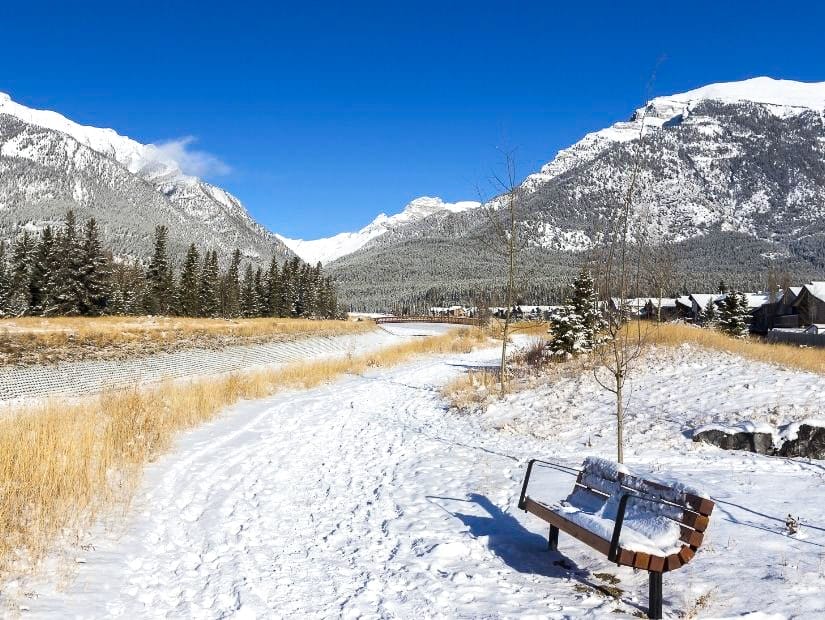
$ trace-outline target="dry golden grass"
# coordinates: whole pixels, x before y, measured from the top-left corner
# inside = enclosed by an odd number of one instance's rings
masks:
[[[374,328],[373,322],[360,322],[282,318],[224,319],[165,317],[62,317],[51,318],[25,317],[13,319],[0,319],[0,363],[39,363],[45,361],[84,359],[112,359],[197,346],[207,348],[280,339],[290,339],[313,336],[363,333]]]
[[[756,361],[776,364],[784,367],[825,374],[825,351],[817,348],[804,348],[787,344],[770,344],[757,339],[738,339],[732,338],[717,330],[701,328],[675,323],[653,324],[653,327],[646,332],[647,342],[667,346],[677,346],[684,343],[688,343],[707,348],[726,352]]]
[[[448,383],[442,388],[441,392],[451,405],[461,411],[472,411],[486,405],[492,397],[499,393],[499,376],[497,370],[479,369],[481,370],[471,370],[457,377]]]
[[[240,400],[259,398],[288,388],[310,388],[346,373],[359,373],[371,367],[396,365],[417,355],[468,351],[487,339],[479,330],[461,329],[436,337],[420,338],[365,355],[309,362],[274,369],[181,383],[171,383],[142,391],[133,390],[113,392],[67,405],[55,401],[41,407],[10,413],[0,420],[0,576],[35,566],[57,539],[72,529],[86,527],[103,511],[130,500],[144,465],[169,448],[176,435],[216,416],[224,408]]]

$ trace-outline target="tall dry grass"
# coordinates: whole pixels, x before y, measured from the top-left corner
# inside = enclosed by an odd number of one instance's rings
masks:
[[[54,401],[43,406],[10,413],[0,421],[0,576],[34,567],[65,533],[89,526],[102,512],[129,502],[145,465],[169,448],[177,434],[215,417],[222,409],[242,399],[260,398],[289,388],[309,388],[348,373],[361,373],[369,368],[396,365],[417,355],[468,351],[486,340],[479,330],[462,329],[439,336],[417,339],[364,355],[307,362],[274,369],[181,383],[171,383],[142,391],[134,390],[116,391],[68,405]]]
[[[282,318],[230,319],[167,317],[58,317],[54,318],[24,317],[12,319],[0,319],[0,363],[38,363],[44,361],[83,359],[106,359],[134,355],[142,355],[194,346],[209,348],[241,343],[319,336],[330,336],[362,333],[374,328],[373,322],[360,322]]]
[[[702,328],[676,323],[654,324],[646,333],[646,338],[649,343],[666,346],[676,346],[687,343],[710,349],[722,351],[760,362],[771,363],[784,367],[825,374],[825,351],[814,347],[807,348],[781,343],[768,343],[755,338],[745,339],[732,338],[717,330]]]

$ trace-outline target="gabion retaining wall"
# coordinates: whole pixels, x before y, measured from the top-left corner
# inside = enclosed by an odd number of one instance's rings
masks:
[[[220,350],[192,349],[126,360],[63,362],[57,364],[0,368],[0,404],[57,396],[72,397],[98,393],[106,389],[115,389],[188,377],[244,371],[291,362],[360,353],[381,347],[398,340],[398,336],[380,330],[365,334],[328,337],[315,337],[291,341],[229,347]]]

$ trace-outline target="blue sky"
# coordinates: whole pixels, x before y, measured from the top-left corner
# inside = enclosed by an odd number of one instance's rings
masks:
[[[737,80],[762,75],[807,81],[825,81],[825,39],[821,32],[825,7],[764,3],[716,3],[532,2],[210,2],[194,3],[17,3],[4,7],[0,88],[25,105],[56,110],[81,123],[109,127],[145,143],[191,138],[192,163],[210,180],[234,192],[261,223],[288,236],[310,238],[361,228],[381,210],[393,214],[418,195],[439,195],[448,200],[472,199],[499,162],[498,147],[515,149],[519,172],[525,177],[584,134],[628,117],[646,99],[650,75],[661,57],[652,95],[685,91],[712,82]]]

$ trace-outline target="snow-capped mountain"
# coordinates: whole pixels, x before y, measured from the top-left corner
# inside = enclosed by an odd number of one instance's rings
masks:
[[[93,215],[100,223],[107,241],[118,254],[143,258],[151,249],[153,228],[161,223],[168,226],[171,251],[181,254],[192,241],[226,254],[236,247],[251,259],[262,262],[274,254],[285,256],[292,254],[276,237],[253,220],[238,199],[224,190],[183,172],[180,165],[168,151],[155,145],[139,143],[112,130],[80,125],[55,112],[28,108],[13,101],[8,95],[0,93],[0,238],[11,239],[23,225],[34,227],[62,219],[68,209],[73,209],[81,220]]]
[[[805,83],[761,77],[739,82],[714,84],[679,94],[657,97],[635,111],[629,119],[585,136],[524,181],[520,218],[536,236],[523,261],[531,297],[561,297],[565,279],[582,263],[584,251],[594,246],[629,185],[634,160],[639,156],[640,170],[634,201],[633,223],[653,242],[670,242],[680,270],[678,288],[714,286],[720,277],[733,284],[755,289],[763,286],[767,270],[786,271],[799,278],[825,274],[825,83]],[[331,266],[342,284],[342,298],[371,307],[388,307],[390,301],[442,297],[447,301],[465,300],[478,291],[496,284],[502,263],[484,240],[491,238],[488,220],[459,213],[426,219],[376,238],[358,252],[338,259]],[[401,288],[394,292],[389,283],[400,279]]]
[[[473,201],[462,201],[454,203],[444,202],[441,198],[424,196],[415,199],[406,205],[401,212],[391,216],[381,213],[369,224],[357,232],[344,232],[330,237],[311,240],[292,239],[277,235],[280,240],[306,262],[313,264],[320,262],[325,264],[357,251],[379,236],[419,222],[437,213],[461,213],[478,207],[481,203]]]

